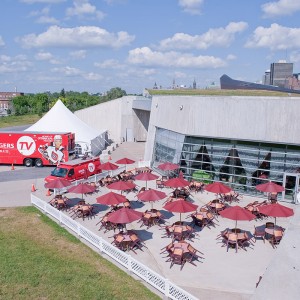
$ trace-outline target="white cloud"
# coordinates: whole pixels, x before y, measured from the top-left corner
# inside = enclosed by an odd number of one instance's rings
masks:
[[[68,76],[69,77],[81,75],[82,73],[79,69],[70,67],[68,66],[60,68],[53,68],[52,67],[51,72],[58,73],[60,73],[64,75],[64,76]]]
[[[195,56],[191,54],[185,53],[181,53],[173,51],[167,52],[163,52],[153,51],[147,47],[137,48],[129,51],[128,62],[132,64],[139,64],[147,66],[173,67],[192,68],[215,68],[224,67],[227,63],[221,59],[211,56]]]
[[[300,28],[294,28],[284,27],[275,23],[268,28],[262,27],[261,26],[256,28],[251,38],[247,42],[245,46],[249,48],[268,48],[272,50],[296,49],[300,47]]]
[[[201,5],[203,4],[203,0],[179,0],[178,4],[183,8],[184,12],[194,15],[197,15],[201,13]]]
[[[5,43],[1,35],[0,38],[0,47],[6,46],[5,45]]]
[[[143,74],[147,76],[151,75],[156,74],[156,70],[154,69],[145,69],[143,72]]]
[[[58,20],[52,17],[46,16],[40,16],[37,20],[36,22],[40,24],[58,24],[59,22]]]
[[[234,60],[238,57],[234,56],[236,55],[231,54],[227,55],[226,59],[229,60]]]
[[[68,8],[66,11],[66,15],[69,17],[76,16],[80,17],[85,16],[95,16],[98,17],[96,18],[101,20],[105,15],[104,13],[98,10],[97,10],[96,6],[90,4],[88,0],[74,0],[73,3],[74,7]]]
[[[83,76],[86,80],[95,81],[103,79],[103,76],[102,75],[95,73],[91,72],[89,73],[83,74]]]
[[[0,55],[0,62],[6,62],[11,61],[11,57],[6,55]]]
[[[106,60],[102,62],[98,63],[98,62],[94,64],[97,67],[104,69],[120,69],[125,67],[122,65],[121,64],[118,60],[114,59],[109,59],[107,60]]]
[[[171,76],[177,79],[187,78],[187,74],[179,71],[174,71],[176,72],[172,73],[172,76],[170,73]]]
[[[47,52],[40,52],[35,55],[35,59],[41,61],[48,61],[52,59],[53,57],[53,55],[51,53]]]
[[[10,73],[23,72],[28,71],[32,64],[30,61],[28,61],[26,56],[24,55],[18,55],[14,57],[10,57],[5,55],[1,55],[0,58],[0,74]]]
[[[47,52],[40,52],[35,55],[35,59],[38,61],[46,61],[52,64],[61,64],[61,62],[54,57],[53,56],[51,53]]]
[[[261,6],[263,12],[265,17],[274,17],[278,16],[291,15],[296,12],[300,10],[300,4],[299,0],[278,0],[280,1],[275,1],[266,3]]]
[[[294,63],[296,63],[300,62],[300,51],[293,51],[290,55],[290,61]]]
[[[28,4],[42,3],[49,4],[63,3],[64,2],[68,0],[21,0],[21,2]]]
[[[78,59],[84,59],[86,56],[87,51],[85,50],[79,50],[77,51],[73,51],[70,53],[71,57]]]
[[[56,47],[70,47],[77,48],[89,47],[104,48],[102,47],[111,48],[118,48],[129,45],[135,38],[134,36],[130,35],[126,32],[111,33],[99,27],[93,26],[83,26],[71,28],[62,28],[58,26],[52,26],[45,32],[37,35],[33,34],[26,35],[23,37],[16,40],[21,43],[24,48]]]
[[[196,35],[192,36],[188,34],[182,33],[177,33],[172,37],[161,41],[159,48],[162,49],[206,49],[213,46],[223,47],[228,46],[231,44],[235,37],[235,34],[239,33],[245,30],[248,26],[248,24],[244,22],[231,22],[224,28],[222,27],[208,30],[207,32],[201,35]]]

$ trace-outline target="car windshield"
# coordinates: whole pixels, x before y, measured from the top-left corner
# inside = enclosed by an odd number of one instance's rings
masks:
[[[66,177],[68,170],[69,169],[64,168],[56,167],[51,173],[52,176],[61,177]]]

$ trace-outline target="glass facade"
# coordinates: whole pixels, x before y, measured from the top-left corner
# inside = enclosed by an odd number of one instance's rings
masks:
[[[300,173],[300,145],[277,144],[257,141],[245,141],[230,139],[223,139],[195,136],[186,136],[178,133],[163,129],[157,127],[154,146],[153,157],[154,167],[161,162],[168,161],[179,164],[181,171],[185,174],[185,178],[191,180],[191,179],[200,180],[207,182],[220,181],[227,183],[235,190],[241,190],[245,193],[253,194],[257,193],[255,186],[258,184],[267,182],[271,180],[282,185],[285,173]],[[286,177],[286,194],[292,193],[295,186],[294,178]]]

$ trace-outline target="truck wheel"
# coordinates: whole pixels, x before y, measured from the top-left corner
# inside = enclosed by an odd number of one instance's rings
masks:
[[[33,163],[32,159],[28,158],[27,157],[24,161],[24,165],[27,167],[31,167]]]
[[[39,159],[39,158],[35,160],[35,167],[43,167],[43,163],[41,159]]]

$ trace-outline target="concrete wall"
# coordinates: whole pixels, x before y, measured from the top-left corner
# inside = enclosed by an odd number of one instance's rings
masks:
[[[77,116],[86,123],[97,130],[108,129],[108,138],[116,142],[119,142],[126,139],[126,130],[132,129],[133,133],[134,124],[133,120],[135,116],[132,109],[132,103],[136,98],[136,96],[126,96],[121,98],[110,101],[81,110],[76,111],[75,114]]]
[[[144,160],[148,160],[152,158],[152,153],[156,127],[165,128],[179,133],[200,136],[265,141],[280,143],[300,144],[300,123],[297,118],[300,114],[300,97],[255,97],[233,96],[226,97],[222,96],[153,96],[147,141]]]
[[[150,111],[147,111],[135,109],[133,110],[134,114],[134,132],[135,140],[139,142],[145,142],[147,138],[147,134],[148,130],[150,115]]]

